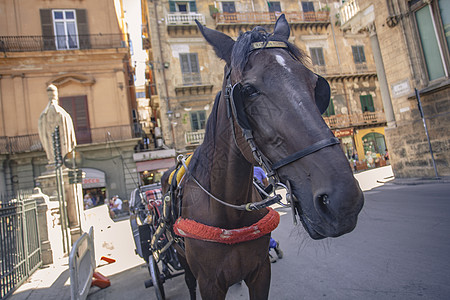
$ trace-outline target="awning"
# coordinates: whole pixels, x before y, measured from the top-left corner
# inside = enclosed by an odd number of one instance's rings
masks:
[[[166,169],[175,166],[175,159],[173,158],[164,158],[166,159],[161,159],[145,161],[136,162],[137,171],[140,172],[153,170]]]
[[[105,187],[106,185],[105,177],[105,173],[102,171],[96,169],[90,168],[82,168],[82,172],[85,174],[82,183],[82,187],[83,189],[90,188],[94,188]]]

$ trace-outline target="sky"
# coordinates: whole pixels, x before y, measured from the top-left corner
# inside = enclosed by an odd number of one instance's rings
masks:
[[[131,51],[132,57],[132,64],[135,68],[135,86],[137,87],[145,85],[145,64],[147,56],[145,51],[142,48],[141,27],[142,23],[141,14],[141,5],[140,0],[123,0],[124,9],[125,13],[125,19],[128,25],[128,29],[132,43],[132,47]]]

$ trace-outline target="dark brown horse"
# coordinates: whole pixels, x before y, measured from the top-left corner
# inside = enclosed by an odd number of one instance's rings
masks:
[[[352,231],[356,225],[358,215],[363,205],[363,195],[341,148],[320,115],[328,106],[330,94],[328,82],[305,67],[303,53],[288,41],[290,28],[283,14],[276,22],[273,33],[269,34],[259,27],[240,35],[237,41],[222,33],[199,25],[200,31],[219,57],[226,62],[222,92],[217,96],[207,124],[204,142],[193,154],[181,188],[181,217],[210,226],[229,230],[248,227],[262,219],[270,211],[266,208],[256,209],[271,203],[248,206],[248,204],[262,201],[252,184],[253,166],[259,164],[264,167],[274,181],[287,186],[291,205],[310,237],[316,239],[339,236]],[[266,234],[255,239],[231,244],[188,237],[184,239],[184,253],[186,272],[186,281],[193,297],[197,279],[202,299],[225,299],[228,288],[243,279],[249,289],[250,299],[268,299],[271,273],[268,252],[270,234]]]

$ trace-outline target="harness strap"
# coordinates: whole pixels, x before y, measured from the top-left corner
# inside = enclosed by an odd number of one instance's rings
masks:
[[[325,139],[315,143],[312,145],[293,154],[277,162],[272,165],[272,169],[276,170],[284,166],[304,157],[317,151],[323,148],[334,145],[340,143],[339,139],[335,137],[331,137],[333,138]]]

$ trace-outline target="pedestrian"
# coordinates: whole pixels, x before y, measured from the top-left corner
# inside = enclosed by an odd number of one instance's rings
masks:
[[[84,197],[84,209],[86,210],[93,207],[94,205],[92,198],[90,193],[87,193]]]
[[[113,218],[119,214],[122,210],[122,206],[123,202],[122,201],[117,194],[116,196],[112,197],[110,203],[111,207],[111,211],[112,217]]]
[[[258,166],[254,166],[254,181],[263,189],[268,188],[266,187],[270,185],[269,184],[267,176],[262,168]],[[280,247],[279,242],[274,239],[270,236],[269,250],[269,254],[270,260],[272,263],[276,262],[276,258],[275,257],[271,255],[270,250],[273,249],[280,260],[283,256],[283,252]],[[265,195],[260,192],[260,194],[264,200],[265,196]]]

